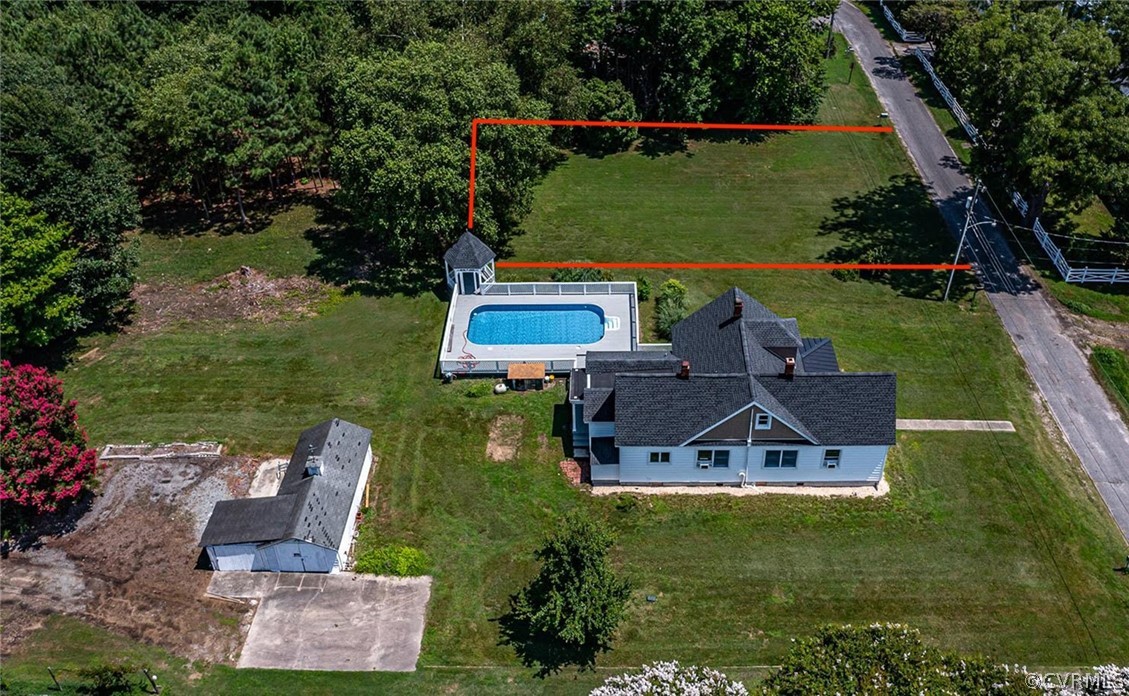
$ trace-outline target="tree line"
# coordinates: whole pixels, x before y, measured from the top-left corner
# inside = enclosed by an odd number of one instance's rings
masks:
[[[246,226],[256,199],[301,177],[333,176],[341,188],[333,203],[361,233],[356,254],[382,273],[402,273],[428,264],[459,234],[465,208],[469,122],[476,116],[627,120],[810,121],[823,94],[821,17],[831,13],[832,0],[626,2],[622,0],[319,3],[296,2],[7,2],[0,23],[5,72],[0,97],[0,169],[3,173],[4,277],[21,291],[3,294],[7,350],[27,354],[77,333],[111,327],[127,313],[137,255],[125,233],[141,224],[142,202],[164,201],[195,209],[204,227],[224,218]],[[530,208],[532,187],[566,148],[607,152],[625,149],[639,135],[631,129],[482,128],[476,232],[503,249]]]
[[[1118,0],[1096,0],[1092,2],[1027,3],[1010,0],[990,3],[971,3],[952,0],[908,0],[890,3],[907,27],[924,32],[936,48],[936,67],[972,118],[985,143],[973,153],[977,173],[1015,186],[1029,203],[1027,226],[1046,211],[1055,216],[1080,212],[1099,195],[1115,215],[1116,222],[1106,235],[1129,242],[1129,96],[1120,90],[1129,88],[1129,4]]]

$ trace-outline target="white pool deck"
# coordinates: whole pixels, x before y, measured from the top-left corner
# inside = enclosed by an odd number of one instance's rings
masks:
[[[635,282],[604,283],[497,283],[489,286],[480,294],[463,295],[456,292],[451,299],[439,354],[440,372],[494,374],[504,374],[509,364],[515,362],[544,362],[548,373],[565,374],[575,366],[583,366],[583,354],[588,351],[627,351],[638,349],[638,320]],[[585,304],[600,306],[605,316],[605,331],[601,340],[586,344],[488,345],[470,342],[467,335],[471,313],[477,308],[489,305],[517,306],[522,305],[572,305]]]

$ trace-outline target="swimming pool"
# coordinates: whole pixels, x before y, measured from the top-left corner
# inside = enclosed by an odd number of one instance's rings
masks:
[[[552,305],[485,305],[475,308],[470,315],[467,337],[470,342],[481,345],[517,345],[584,344],[595,343],[604,337],[604,312],[599,306],[588,304],[556,304]]]

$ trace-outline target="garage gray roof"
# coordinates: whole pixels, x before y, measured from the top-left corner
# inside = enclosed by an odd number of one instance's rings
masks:
[[[463,233],[455,243],[444,255],[444,260],[451,269],[480,269],[495,259],[495,253],[484,243],[473,234],[468,231]]]
[[[354,496],[359,486],[372,434],[370,430],[335,418],[309,428],[301,434],[276,496],[271,497],[221,501],[216,504],[200,542],[200,546],[274,541],[295,538],[335,549],[340,546],[346,529]],[[307,475],[307,461],[312,458],[321,463],[321,474]]]

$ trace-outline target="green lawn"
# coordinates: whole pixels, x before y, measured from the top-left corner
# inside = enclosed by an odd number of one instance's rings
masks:
[[[362,546],[395,541],[419,547],[435,561],[435,578],[419,671],[412,674],[326,674],[236,670],[170,662],[171,680],[204,693],[251,693],[299,687],[308,693],[575,693],[596,683],[611,670],[667,658],[718,666],[732,676],[753,679],[781,658],[793,638],[826,623],[900,621],[914,624],[945,649],[991,654],[1004,662],[1053,667],[1129,661],[1129,580],[1112,573],[1125,545],[1074,458],[1063,454],[1045,433],[1024,368],[988,303],[964,293],[961,303],[938,303],[942,275],[909,273],[878,281],[842,281],[822,272],[679,272],[694,307],[735,284],[783,315],[797,317],[805,335],[833,336],[845,369],[899,372],[898,417],[1011,419],[1018,434],[903,433],[887,467],[892,493],[876,500],[812,500],[793,497],[651,497],[634,505],[577,492],[560,474],[563,390],[473,398],[466,382],[444,387],[432,378],[446,305],[436,296],[348,297],[317,317],[267,325],[175,327],[157,334],[103,337],[97,358],[76,362],[63,376],[93,442],[219,438],[234,452],[287,454],[300,428],[335,415],[373,428],[378,494],[363,526]],[[918,261],[943,260],[953,246],[893,135],[792,134],[754,144],[700,141],[675,154],[649,156],[643,151],[596,159],[573,156],[546,179],[515,249],[517,259],[810,261],[868,249]],[[535,568],[530,553],[562,513],[579,505],[610,521],[621,535],[613,557],[637,589],[613,652],[600,658],[600,673],[535,680],[498,641],[495,619]],[[247,264],[290,273],[304,244],[301,226],[285,221],[254,236],[145,239],[146,272],[191,282]],[[844,59],[833,64],[823,122],[869,123],[877,111],[874,96],[858,77],[847,86]],[[68,624],[42,636],[5,665],[5,679],[31,674],[49,652],[72,662],[89,658],[54,651],[73,631]],[[501,413],[523,418],[522,442],[512,462],[491,462],[484,456],[490,423]],[[646,326],[654,302],[642,303]]]
[[[1120,409],[1127,423],[1129,423],[1129,355],[1124,351],[1104,346],[1094,346],[1090,358],[1094,370],[1110,397]]]

